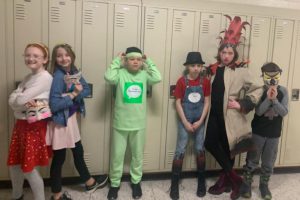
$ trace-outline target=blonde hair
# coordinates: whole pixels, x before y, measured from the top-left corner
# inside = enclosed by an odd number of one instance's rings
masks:
[[[71,67],[75,67],[76,68],[74,65],[74,64],[76,57],[76,56],[73,50],[72,51],[72,47],[68,44],[64,43],[65,44],[59,44],[54,47],[52,51],[51,61],[50,70],[49,70],[52,75],[56,69],[57,65],[56,61],[57,51],[60,48],[66,49],[65,50],[71,58]]]

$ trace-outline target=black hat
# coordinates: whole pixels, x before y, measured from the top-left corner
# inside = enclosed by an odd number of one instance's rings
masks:
[[[272,62],[270,62],[265,64],[261,67],[261,71],[264,72],[279,72],[281,73],[282,71],[278,65]]]
[[[126,54],[131,53],[133,52],[142,54],[142,52],[139,48],[135,47],[128,47],[126,50],[125,54],[126,52]]]
[[[194,64],[205,64],[205,63],[202,59],[202,57],[200,53],[201,52],[189,52],[187,56],[186,61],[183,65]]]

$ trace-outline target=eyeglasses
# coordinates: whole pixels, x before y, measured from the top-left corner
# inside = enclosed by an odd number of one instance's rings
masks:
[[[37,60],[42,58],[45,56],[39,55],[23,55],[26,60],[32,59]]]

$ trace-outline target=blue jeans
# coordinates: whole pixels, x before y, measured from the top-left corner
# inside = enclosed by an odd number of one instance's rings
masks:
[[[188,133],[185,128],[181,121],[179,121],[178,124],[178,129],[177,144],[174,159],[181,159],[184,154],[186,150],[187,142],[188,144],[189,135],[190,135],[195,138],[194,147],[197,154],[202,151],[204,151],[204,124],[200,124],[202,125],[193,133]]]

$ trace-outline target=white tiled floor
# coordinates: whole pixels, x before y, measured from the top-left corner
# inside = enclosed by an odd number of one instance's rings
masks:
[[[270,183],[270,188],[272,192],[274,200],[300,200],[300,172],[295,174],[276,174],[272,176]],[[143,181],[142,184],[143,193],[142,200],[165,200],[170,199],[169,194],[170,180],[163,180],[161,181]],[[225,193],[219,196],[215,196],[208,194],[203,198],[198,198],[195,193],[197,184],[195,178],[191,179],[183,179],[180,188],[180,199],[185,200],[201,200],[199,199],[208,200],[230,200],[230,193]],[[94,193],[90,195],[85,193],[83,188],[81,185],[65,186],[64,190],[68,191],[74,200],[105,200],[108,191],[108,187],[98,190]],[[119,196],[118,200],[131,200],[131,190],[129,182],[122,182],[121,188],[119,192]],[[259,194],[258,185],[258,178],[257,176],[254,178],[252,200],[257,200],[261,199]],[[11,190],[5,189],[0,189],[0,200],[9,200],[10,196]],[[33,200],[31,192],[29,188],[25,188],[25,200]],[[212,185],[217,178],[207,178],[207,184],[208,186]],[[48,186],[46,189],[46,199],[50,199],[50,189]]]

